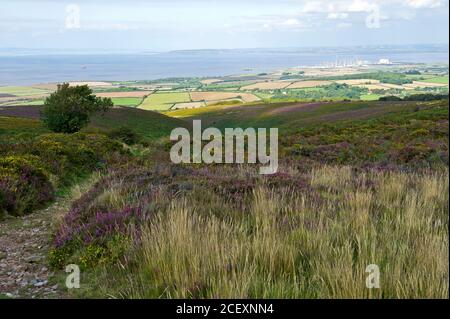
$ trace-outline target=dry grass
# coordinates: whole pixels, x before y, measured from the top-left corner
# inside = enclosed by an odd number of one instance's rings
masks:
[[[243,101],[248,102],[252,102],[259,101],[260,99],[254,95],[249,93],[224,92],[192,92],[190,93],[192,101],[217,101],[230,99],[234,98],[238,98],[240,97]]]
[[[168,210],[162,211],[143,228],[140,245],[127,257],[134,263],[134,268],[122,267],[113,272],[109,269],[106,283],[102,283],[102,290],[116,297],[135,298],[155,297],[172,298],[254,298],[448,298],[448,172],[423,174],[407,173],[369,172],[356,174],[348,167],[323,167],[313,170],[310,176],[310,186],[321,193],[320,199],[294,189],[271,189],[262,184],[253,191],[248,209],[239,213],[234,210],[231,203],[222,207],[224,217],[205,213],[205,208],[199,205],[208,201],[208,193],[202,194],[204,202],[199,203],[180,197],[174,200]],[[366,289],[366,266],[377,263],[381,271],[380,289]]]
[[[448,84],[444,83],[437,83],[427,82],[413,81],[413,83],[411,84],[406,84],[403,86],[414,89],[415,88],[419,88],[438,87],[448,87]]]
[[[172,108],[173,110],[180,109],[189,109],[202,107],[206,105],[204,102],[188,102],[184,103],[179,103],[175,104]]]
[[[69,82],[70,86],[78,86],[87,85],[91,87],[105,87],[112,86],[112,83],[108,82],[96,81],[78,81],[76,82]]]
[[[272,81],[270,82],[261,82],[241,87],[241,90],[253,90],[257,89],[262,90],[268,90],[281,89],[285,88],[291,84],[293,82],[281,81]]]
[[[303,81],[295,82],[288,86],[287,88],[292,89],[309,88],[314,87],[318,87],[328,85],[332,83],[331,81],[322,81],[316,80],[318,81]]]

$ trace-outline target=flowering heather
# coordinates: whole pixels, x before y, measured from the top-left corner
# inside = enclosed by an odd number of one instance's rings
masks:
[[[84,245],[88,245],[93,242],[100,243],[104,242],[109,236],[119,233],[125,233],[130,223],[134,223],[138,225],[143,219],[142,209],[139,207],[127,207],[122,210],[105,212],[98,212],[93,215],[83,223],[74,223],[78,218],[79,210],[71,210],[66,216],[66,217],[56,233],[54,243],[56,248],[60,248],[74,241],[77,243]]]

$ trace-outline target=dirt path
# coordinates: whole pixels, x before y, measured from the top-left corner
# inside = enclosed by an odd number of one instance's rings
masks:
[[[56,216],[64,211],[66,203],[61,199],[48,208],[23,217],[14,218],[10,218],[0,221],[0,298],[61,298],[65,295],[63,289],[56,284],[51,279],[54,274],[49,268],[46,259],[50,245],[50,235],[53,228],[52,223],[57,219]]]

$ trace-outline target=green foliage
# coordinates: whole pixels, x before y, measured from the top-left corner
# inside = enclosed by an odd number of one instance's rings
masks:
[[[48,133],[24,142],[1,145],[0,150],[1,157],[0,162],[0,210],[14,215],[27,214],[43,206],[54,198],[54,188],[58,189],[69,185],[80,178],[96,169],[101,169],[105,167],[107,161],[124,151],[121,144],[108,138],[104,135],[79,133],[72,134]]]
[[[111,130],[108,134],[109,137],[113,139],[117,139],[128,145],[133,145],[138,143],[142,140],[142,136],[139,134],[134,130],[126,126],[121,126],[121,127]]]
[[[371,79],[378,80],[382,83],[394,84],[399,85],[411,83],[414,81],[407,76],[407,75],[399,73],[387,72],[383,72],[374,72],[355,74],[338,76],[326,77],[322,77],[317,80],[339,80],[362,79]]]
[[[49,172],[57,176],[60,184],[64,185],[69,183],[75,178],[91,171],[95,169],[104,167],[107,158],[117,152],[123,151],[121,145],[101,134],[96,134],[76,133],[70,135],[59,133],[39,135],[30,146],[29,150],[32,154],[37,155],[46,166]]]
[[[407,96],[402,99],[405,101],[427,101],[444,100],[448,100],[448,94],[437,94],[424,93],[420,94],[415,94]]]
[[[444,100],[448,100],[448,94],[442,94],[422,93],[418,93],[420,94],[416,94],[408,95],[402,98],[397,96],[384,96],[379,98],[379,101],[429,101]]]
[[[89,117],[96,112],[104,111],[113,106],[111,99],[107,98],[99,98],[95,96],[87,85],[81,86],[70,87],[68,82],[58,86],[57,91],[53,93],[45,100],[45,104],[41,115],[43,121],[50,130],[60,133],[73,133],[78,131],[89,123]]]
[[[347,99],[356,100],[360,99],[361,95],[367,93],[367,89],[355,86],[351,86],[346,84],[333,83],[333,84],[315,88],[300,89],[294,90],[276,90],[275,94],[272,97],[272,99],[287,99],[310,100],[318,101],[325,100],[339,100]]]
[[[400,97],[392,95],[388,95],[390,96],[383,96],[379,98],[379,101],[400,101],[404,100]]]
[[[11,155],[0,158],[0,212],[6,212],[13,215],[23,215],[41,207],[53,199],[54,193],[54,189],[44,168],[41,164],[40,158],[32,155]]]

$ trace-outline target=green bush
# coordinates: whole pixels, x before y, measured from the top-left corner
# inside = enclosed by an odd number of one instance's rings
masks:
[[[119,140],[128,145],[133,145],[138,143],[142,141],[142,136],[139,134],[134,130],[128,127],[124,126],[111,130],[108,134],[109,137],[115,139]]]
[[[84,174],[91,171],[96,168],[102,168],[108,157],[117,152],[122,151],[122,146],[118,143],[101,134],[88,134],[84,133],[66,134],[58,134],[52,133],[39,136],[33,143],[30,150],[32,154],[38,156],[52,174],[56,175],[62,183],[69,181],[73,178]]]
[[[42,207],[53,199],[54,195],[54,189],[45,170],[41,165],[38,157],[30,155],[13,155],[11,156],[6,156],[0,159],[0,211],[6,212],[12,215],[21,215],[32,212],[34,210]]]
[[[92,114],[101,111],[105,111],[114,105],[110,98],[99,98],[94,95],[92,91],[87,85],[70,87],[68,82],[58,86],[57,91],[50,95],[45,101],[44,108],[41,115],[43,121],[50,130],[59,133],[72,133],[77,132],[89,123],[89,118]]]

